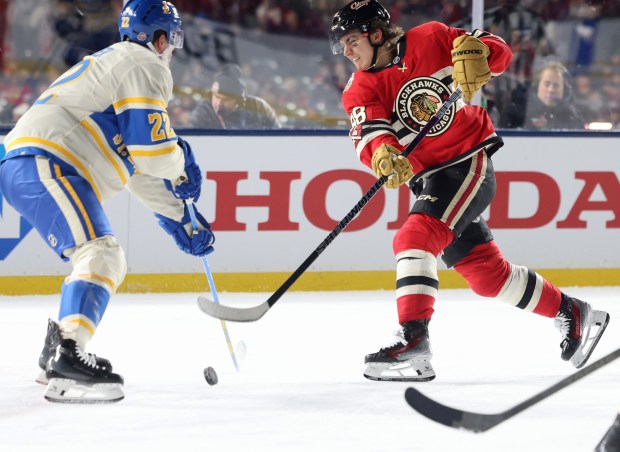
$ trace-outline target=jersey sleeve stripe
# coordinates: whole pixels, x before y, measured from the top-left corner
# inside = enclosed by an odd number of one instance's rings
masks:
[[[505,44],[506,43],[504,39],[501,36],[492,34],[492,33],[483,30],[477,29],[476,29],[472,31],[471,35],[476,38],[480,39],[481,38],[491,38],[496,39],[501,42]]]
[[[82,125],[90,134],[93,138],[102,152],[110,163],[114,168],[118,175],[124,185],[126,185],[128,180],[123,170],[119,164],[115,155],[110,152],[104,141],[94,126],[87,121],[83,119]]]
[[[175,141],[174,144],[161,149],[143,148],[136,148],[132,146],[130,148],[130,154],[134,157],[155,157],[170,154],[176,151],[177,146]]]
[[[130,97],[128,98],[124,98],[112,104],[118,115],[118,113],[128,109],[133,108],[151,109],[155,106],[157,110],[164,110],[167,108],[167,104],[160,99],[140,97]]]
[[[382,135],[394,135],[392,129],[385,127],[387,128],[382,128],[378,130],[374,130],[370,133],[364,133],[362,137],[359,141],[356,146],[356,153],[360,159],[363,151],[367,144],[375,138]]]
[[[14,140],[6,146],[7,151],[22,147],[32,146],[50,150],[54,154],[60,154],[76,168],[79,169],[84,178],[90,183],[99,201],[101,201],[101,194],[90,173],[82,163],[69,151],[56,143],[53,142],[46,139],[35,137],[22,137]]]

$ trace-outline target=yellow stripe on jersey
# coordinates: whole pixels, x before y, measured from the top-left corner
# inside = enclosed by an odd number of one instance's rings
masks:
[[[134,157],[154,157],[163,155],[170,154],[176,151],[177,147],[177,143],[175,141],[174,144],[165,148],[161,149],[153,149],[155,150],[147,149],[135,149],[133,146],[130,150],[130,154]]]
[[[123,184],[126,185],[128,180],[124,173],[122,168],[118,162],[116,156],[110,153],[108,148],[105,143],[102,139],[100,135],[94,127],[86,118],[81,123],[91,135],[96,142],[99,148],[114,168],[116,171]]]
[[[87,227],[88,232],[89,236],[89,240],[94,240],[96,236],[92,223],[87,212],[77,194],[74,189],[69,182],[66,177],[62,176],[59,165],[55,164],[53,165],[56,176],[65,188],[73,200],[81,214]]]
[[[60,319],[61,323],[68,324],[75,324],[79,327],[85,328],[92,338],[94,334],[96,327],[92,321],[85,316],[81,314],[74,314]]]
[[[7,153],[8,152],[22,145],[26,146],[29,145],[41,145],[53,149],[68,159],[74,167],[78,168],[82,173],[82,174],[91,185],[99,201],[101,202],[101,195],[92,177],[86,168],[71,152],[59,145],[46,139],[35,137],[23,137],[15,139],[6,146]]]
[[[158,110],[164,110],[167,108],[167,104],[163,101],[159,99],[142,97],[128,97],[113,103],[114,110],[125,110],[131,106],[144,105],[148,105],[152,106],[157,107]]]
[[[75,280],[78,278],[85,280],[93,280],[104,283],[105,284],[109,286],[112,290],[114,293],[117,289],[117,287],[113,280],[105,276],[97,274],[78,274],[76,278],[73,279]]]

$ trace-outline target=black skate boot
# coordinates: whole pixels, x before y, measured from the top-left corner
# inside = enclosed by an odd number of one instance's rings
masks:
[[[610,319],[609,313],[602,311],[596,311],[587,303],[563,294],[559,310],[554,320],[554,324],[558,328],[562,335],[562,341],[560,345],[562,350],[561,358],[566,361],[570,361],[576,368],[580,368],[587,362],[604,331]]]
[[[85,352],[71,339],[62,339],[55,349],[53,357],[48,360],[46,374],[49,381],[48,388],[45,394],[47,400],[55,402],[78,403],[90,403],[111,402],[121,400],[124,396],[121,388],[124,382],[122,376],[112,373],[109,369],[98,366],[96,356]]]
[[[48,320],[47,332],[43,348],[39,357],[39,361],[38,363],[41,371],[37,377],[36,382],[47,385],[48,384],[48,380],[46,376],[46,366],[48,361],[54,354],[54,352],[61,339],[60,331],[57,323],[51,319]],[[95,357],[99,366],[111,372],[112,370],[112,365],[107,359],[103,358]]]
[[[428,326],[429,320],[417,320],[404,323],[400,330],[394,334],[399,338],[397,342],[365,357],[366,368],[364,372],[365,377],[372,380],[393,381],[428,381],[435,378],[435,373],[430,362],[432,355],[428,332]]]
[[[620,452],[620,415],[619,413],[614,422],[596,447],[595,452]]]

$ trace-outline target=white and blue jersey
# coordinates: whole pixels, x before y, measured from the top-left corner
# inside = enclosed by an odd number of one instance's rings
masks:
[[[5,139],[6,154],[0,165],[0,189],[4,198],[34,227],[53,250],[64,260],[71,260],[73,271],[63,282],[59,318],[64,337],[74,338],[81,347],[92,337],[111,296],[121,283],[126,273],[126,262],[123,251],[117,243],[101,203],[125,188],[155,212],[178,221],[184,216],[184,203],[165,187],[164,178],[176,185],[184,174],[185,159],[166,110],[172,91],[172,77],[168,67],[152,50],[134,43],[120,42],[89,56],[66,72],[49,87],[20,119]]]
[[[38,230],[60,256],[65,249],[111,233],[100,204],[126,187],[153,211],[177,220],[183,215],[182,203],[165,188],[162,178],[177,182],[184,170],[184,157],[166,110],[172,91],[172,78],[169,68],[148,48],[129,42],[120,42],[89,56],[66,72],[45,91],[5,138],[6,160],[21,156],[41,156],[47,158],[48,164],[35,164],[35,158],[22,173],[38,171],[43,185],[21,185],[20,192],[29,186],[37,196],[46,196],[59,207],[67,227],[50,232],[50,219],[28,215],[29,206],[16,204],[29,202],[27,192],[13,197],[13,204]],[[78,176],[88,183],[71,184],[70,176]],[[59,217],[59,212],[50,204],[50,217]],[[11,188],[7,187],[7,198],[11,197]]]

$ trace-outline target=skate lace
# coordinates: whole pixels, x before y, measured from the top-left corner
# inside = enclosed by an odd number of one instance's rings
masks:
[[[96,356],[93,354],[88,353],[80,349],[80,347],[76,345],[76,352],[80,360],[85,364],[91,367],[95,368],[97,363],[96,362]]]
[[[401,328],[398,330],[394,331],[393,335],[395,336],[395,339],[393,343],[387,346],[380,349],[380,351],[390,350],[391,349],[395,347],[403,345],[407,345],[408,343],[404,336],[404,330],[405,329]]]
[[[568,338],[570,332],[570,328],[571,320],[566,313],[560,312],[554,319],[554,325],[560,332],[563,338]]]

